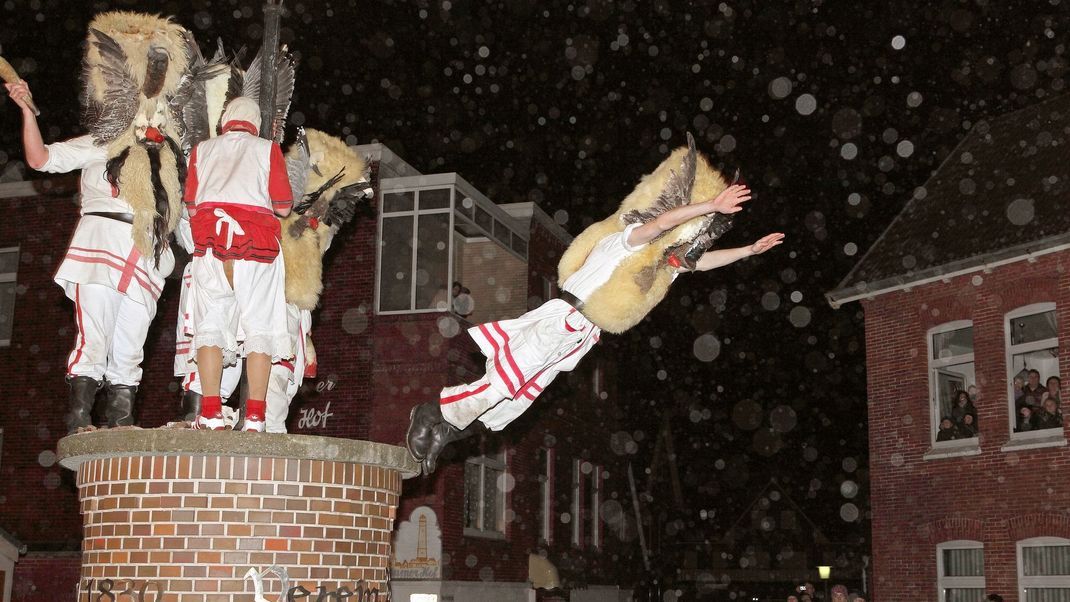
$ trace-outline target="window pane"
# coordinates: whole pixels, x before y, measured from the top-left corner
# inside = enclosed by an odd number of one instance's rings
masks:
[[[403,211],[412,211],[414,208],[414,194],[412,191],[383,193],[383,213]]]
[[[485,466],[484,471],[483,502],[483,520],[484,530],[501,532],[505,531],[502,522],[501,501],[502,497],[500,478],[503,472]]]
[[[1027,576],[1070,576],[1070,545],[1057,545],[1055,546],[1030,546],[1022,548],[1023,574]]]
[[[1059,376],[1058,353],[1058,347],[1049,348],[1025,353],[1014,354],[1011,359],[1011,377],[1017,376],[1024,370],[1037,370],[1039,374],[1039,383],[1042,387],[1050,376]],[[1028,374],[1022,374],[1023,379],[1028,383]]]
[[[437,209],[449,208],[450,198],[450,188],[441,189],[421,190],[419,193],[419,206],[420,210]]]
[[[489,234],[492,230],[493,219],[489,212],[488,212],[477,204],[475,207],[475,219],[476,225],[485,230]]]
[[[950,588],[945,590],[945,602],[984,602],[985,592],[984,588]]]
[[[470,463],[465,463],[464,515],[464,526],[468,528],[479,529],[481,493],[480,488],[481,483],[480,479],[481,465]]]
[[[1026,588],[1025,602],[1070,602],[1070,589],[1066,588],[1031,588]]]
[[[1034,342],[1057,337],[1057,329],[1055,312],[1054,310],[1036,314],[1014,318],[1008,321],[1011,332],[1011,344],[1016,345],[1022,343]]]
[[[6,340],[10,340],[13,332],[13,323],[16,287],[16,283],[12,282],[0,283],[0,341]]]
[[[18,249],[0,252],[0,273],[11,273],[17,271],[18,255]]]
[[[416,309],[439,309],[443,311],[448,309],[450,294],[448,278],[449,244],[449,213],[444,214],[418,215],[418,222],[416,283]]]
[[[984,576],[983,555],[983,549],[979,548],[972,549],[944,549],[943,556],[944,576],[951,577],[980,576]]]
[[[938,359],[949,358],[955,356],[973,353],[973,332],[972,326],[950,331],[933,334],[933,359]]]
[[[526,256],[528,243],[514,233],[512,237],[512,249],[523,256]]]
[[[412,258],[413,216],[387,217],[383,219],[382,227],[380,267],[380,310],[386,311],[409,310],[412,281]]]
[[[494,220],[494,228],[493,232],[494,238],[508,247],[509,243],[510,231],[504,223],[498,220]]]

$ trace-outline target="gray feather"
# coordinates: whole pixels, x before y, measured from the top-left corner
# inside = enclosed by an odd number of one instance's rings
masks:
[[[666,184],[651,207],[645,211],[633,210],[622,216],[622,220],[627,224],[642,223],[648,223],[670,210],[689,204],[696,174],[697,162],[697,151],[693,137],[688,132],[687,137],[689,150],[681,162],[679,170],[672,170]],[[655,240],[665,235],[667,231],[659,235]]]
[[[105,83],[104,100],[95,119],[86,125],[98,145],[104,145],[115,139],[129,128],[135,117],[139,106],[139,87],[127,69],[127,58],[124,51],[115,40],[97,29],[91,28],[90,32],[95,39],[93,43],[99,52],[101,63],[95,68],[99,69]]]
[[[254,57],[248,68],[244,71],[241,96],[247,97],[259,102],[261,82],[262,77],[261,75],[262,51]]]
[[[285,134],[285,125],[294,90],[295,80],[296,62],[292,54],[284,47],[279,51],[277,66],[274,122],[275,142],[280,144]]]
[[[287,156],[286,161],[286,168],[292,191],[292,197],[295,202],[304,198],[308,174],[310,167],[310,153],[307,138],[303,128],[299,128],[297,138],[294,143],[298,151],[296,157]]]
[[[180,81],[177,91],[170,101],[169,106],[177,124],[181,136],[182,148],[188,154],[196,144],[210,137],[212,125],[208,111],[206,89],[206,83],[230,68],[225,61],[225,54],[221,44],[210,62],[206,62],[198,49],[193,56],[191,65]]]

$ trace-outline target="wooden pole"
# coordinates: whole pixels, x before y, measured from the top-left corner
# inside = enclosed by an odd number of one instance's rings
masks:
[[[261,51],[261,82],[259,103],[261,112],[261,120],[260,137],[269,140],[274,138],[274,125],[276,109],[275,105],[278,51],[279,47],[279,25],[283,0],[267,0],[263,6],[264,16],[264,22],[263,43]]]

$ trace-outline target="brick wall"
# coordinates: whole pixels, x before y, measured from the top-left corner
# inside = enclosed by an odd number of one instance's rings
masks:
[[[12,602],[55,602],[73,599],[79,579],[80,572],[81,554],[76,552],[32,552],[21,557],[15,567],[13,579]]]
[[[936,544],[955,539],[977,540],[984,543],[986,587],[1009,602],[1017,600],[1016,541],[1042,535],[1070,537],[1070,482],[1064,477],[1070,464],[1070,448],[1060,447],[1004,452],[999,449],[1010,439],[1004,316],[1016,308],[1037,302],[1056,302],[1059,327],[1059,367],[1064,380],[1070,372],[1070,253],[1062,252],[993,269],[882,296],[864,303],[868,375],[874,589],[875,599],[936,599]],[[930,431],[927,330],[950,320],[973,320],[981,452],[979,456],[925,460],[921,457],[930,449]]]
[[[98,592],[104,578],[118,583],[128,580],[167,592],[159,599],[177,602],[234,602],[252,600],[253,585],[243,577],[250,566],[263,570],[272,565],[286,567],[292,587],[300,585],[309,591],[364,587],[385,593],[390,540],[402,478],[396,470],[344,462],[194,455],[190,456],[120,457],[85,461],[77,471],[84,531],[81,591]],[[281,593],[278,578],[264,578],[265,592]]]

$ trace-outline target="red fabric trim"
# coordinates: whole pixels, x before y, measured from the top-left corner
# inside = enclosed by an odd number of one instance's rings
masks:
[[[123,271],[123,265],[105,258],[85,257],[68,253],[64,258],[74,261],[93,264],[102,264],[120,271]],[[144,281],[139,275],[134,274],[134,277],[143,288],[152,294],[154,299],[158,299],[160,294],[156,288],[149,282]]]
[[[75,351],[75,356],[69,364],[67,371],[70,375],[73,368],[80,360],[85,343],[85,339],[81,305],[80,304],[80,285],[76,285],[76,293],[75,297],[76,313],[76,323],[78,330],[78,344]]]
[[[126,259],[122,272],[122,276],[118,285],[118,291],[124,294],[126,293],[133,275],[137,266],[137,261],[140,255],[135,246]]]
[[[76,251],[84,253],[97,253],[102,254],[123,262],[126,262],[128,258],[126,258],[106,250],[70,246],[67,251]],[[151,282],[151,275],[139,265],[135,263],[134,266],[135,271]],[[157,290],[162,290],[157,287],[153,283],[153,288]],[[137,252],[135,247],[132,252]],[[140,254],[138,254],[138,258],[140,258]]]
[[[268,181],[268,195],[277,211],[291,208],[293,203],[293,194],[286,169],[285,159],[278,144],[272,143],[270,154]]]
[[[292,361],[288,360],[281,360],[275,363],[282,367],[287,369],[291,372],[295,371],[294,370],[294,365]]]
[[[197,168],[196,170],[197,158],[197,146],[195,146],[189,158],[187,172],[187,177],[184,190],[183,199],[187,206],[191,206],[195,202],[198,185]],[[192,207],[188,207],[190,211],[190,215],[193,215],[194,210]]]
[[[518,380],[518,386],[523,386],[526,382],[524,375],[515,362],[510,350],[510,338],[500,326],[499,322],[494,322],[492,325],[496,331],[503,337],[503,349],[506,359]]]
[[[532,387],[538,387],[538,391],[534,394],[536,395],[528,397],[533,400],[543,389],[536,382],[538,378],[552,366],[551,365],[544,368],[538,372],[520,392],[520,394],[527,396],[527,390]],[[569,353],[563,356],[553,364],[554,365],[563,361],[583,348],[585,341],[583,341]],[[597,342],[597,335],[595,339]]]
[[[239,131],[249,133],[255,136],[259,136],[258,128],[250,122],[243,120],[230,120],[223,125],[222,130],[223,133],[227,133],[233,131]]]
[[[488,382],[468,392],[458,394],[440,399],[440,405],[445,405],[459,401],[471,396],[477,395],[485,390],[490,386]]]
[[[493,337],[482,323],[478,327],[480,331],[490,343],[494,351],[495,357],[495,368],[501,378],[508,388],[511,395],[515,396],[517,387],[515,387],[502,367],[500,359],[501,351],[497,341]]]

